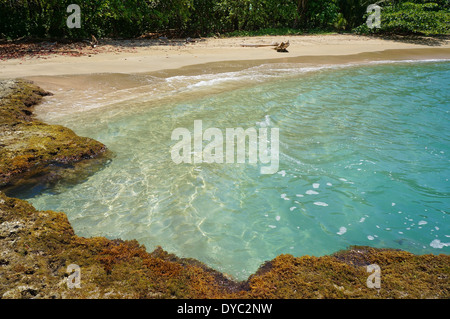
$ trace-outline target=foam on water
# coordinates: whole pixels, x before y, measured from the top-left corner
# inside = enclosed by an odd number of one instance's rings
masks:
[[[402,63],[391,64],[386,61],[366,66],[353,65],[308,67],[292,64],[267,65],[234,72],[163,78],[140,76],[133,79],[137,84],[98,97],[93,90],[68,99],[55,95],[42,105],[40,118],[70,127],[77,133],[104,142],[116,156],[100,171],[74,185],[59,184],[41,194],[18,194],[29,199],[38,209],[65,211],[78,235],[130,239],[136,239],[150,251],[158,245],[182,257],[194,257],[239,279],[245,279],[264,262],[282,253],[319,256],[355,245],[398,248],[418,253],[446,253],[450,251],[448,219],[450,203],[449,181],[450,169],[449,100],[450,62]],[[174,164],[170,155],[172,131],[179,126],[193,131],[194,120],[202,120],[204,128],[280,128],[280,165],[277,175],[260,175],[260,164]]]
[[[314,202],[314,205],[327,207],[328,206],[329,206],[327,203],[323,202]]]
[[[337,233],[338,235],[342,235],[346,233],[347,232],[347,228],[342,226],[343,227],[340,227],[339,231]]]

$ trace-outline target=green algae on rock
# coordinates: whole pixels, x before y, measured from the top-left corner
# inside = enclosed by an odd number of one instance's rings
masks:
[[[0,82],[0,187],[13,184],[22,177],[29,177],[36,174],[42,174],[51,165],[71,165],[86,159],[92,159],[106,153],[107,149],[103,144],[90,138],[78,136],[70,129],[57,125],[49,125],[42,122],[33,117],[33,106],[41,101],[42,97],[50,94],[31,83],[21,80],[5,80]]]

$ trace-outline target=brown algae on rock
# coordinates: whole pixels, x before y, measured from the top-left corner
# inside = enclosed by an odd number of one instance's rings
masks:
[[[266,263],[245,282],[235,282],[222,274],[193,259],[179,258],[159,248],[150,253],[136,241],[110,240],[102,237],[84,238],[75,234],[65,214],[49,211],[38,211],[25,201],[8,197],[0,192],[0,297],[5,298],[196,298],[255,298],[260,299],[291,298],[449,298],[450,255],[414,255],[405,251],[356,246],[329,256],[322,257],[281,255]],[[365,267],[369,264],[378,264],[381,269],[381,287],[377,289],[367,287],[368,272]],[[72,264],[79,265],[81,272],[81,284],[79,289],[69,287],[67,267]]]
[[[0,187],[16,183],[21,178],[43,173],[49,165],[71,165],[86,159],[94,158],[106,153],[107,149],[103,144],[92,139],[78,136],[70,129],[57,125],[49,125],[33,118],[33,106],[41,101],[42,97],[49,94],[33,84],[22,80],[0,81]]]
[[[0,192],[0,297],[5,298],[172,298],[210,298],[225,295],[227,291],[231,291],[230,282],[219,273],[194,260],[178,258],[159,249],[149,253],[135,241],[109,240],[105,238],[84,238],[76,236],[65,214],[48,211],[38,211],[25,201],[9,198]],[[81,289],[70,289],[67,284],[67,267],[71,264],[78,264],[81,270]],[[34,287],[25,290],[20,287]]]

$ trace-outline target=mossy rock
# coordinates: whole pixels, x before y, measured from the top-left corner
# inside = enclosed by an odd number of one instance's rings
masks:
[[[42,97],[49,94],[33,84],[29,82],[18,80],[0,81],[0,187],[13,184],[22,177],[41,173],[51,164],[68,165],[77,163],[83,160],[98,157],[107,153],[107,147],[99,142],[89,138],[76,135],[72,130],[58,125],[49,125],[41,122],[33,117],[33,106],[41,101]]]
[[[347,249],[328,256],[317,257],[311,256],[295,257],[291,255],[281,255],[263,265],[258,272],[249,279],[250,290],[247,294],[254,298],[301,298],[370,299],[375,298],[386,299],[390,298],[425,299],[448,299],[450,295],[449,277],[450,273],[450,255],[415,255],[405,251],[393,249],[380,249],[363,246],[353,246]],[[368,265],[377,265],[380,270],[380,288],[369,287],[367,282],[372,272],[368,272]]]
[[[196,261],[189,259],[182,259],[168,253],[159,248],[152,253],[148,253],[145,248],[136,241],[110,240],[102,237],[88,238],[79,237],[74,232],[65,214],[51,211],[37,211],[33,206],[22,200],[7,197],[0,192],[0,290],[0,298],[213,298],[223,296],[239,288],[231,289],[233,283],[217,272]],[[70,288],[67,284],[67,267],[71,264],[79,265],[81,272],[81,288]]]

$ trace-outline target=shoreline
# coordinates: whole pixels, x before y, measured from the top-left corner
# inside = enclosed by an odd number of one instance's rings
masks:
[[[306,74],[314,70],[354,67],[360,67],[383,64],[402,63],[413,63],[450,61],[450,48],[423,48],[406,50],[400,49],[361,53],[349,55],[331,56],[306,56],[276,59],[254,60],[219,61],[200,64],[189,65],[173,69],[167,69],[151,72],[129,73],[103,73],[60,75],[47,75],[23,77],[23,79],[31,81],[45,90],[54,93],[52,98],[60,101],[57,106],[53,103],[38,106],[35,113],[37,118],[55,124],[59,124],[62,118],[81,112],[89,112],[106,108],[115,104],[120,101],[127,100],[140,95],[142,90],[151,85],[151,89],[155,89],[160,85],[164,85],[152,95],[155,101],[161,101],[178,98],[187,99],[195,98],[205,93],[200,90],[185,90],[183,94],[175,96],[170,93],[174,89],[166,86],[171,79],[184,78],[188,81],[197,77],[230,77],[239,76],[240,72],[252,72],[261,68],[269,70],[272,66],[283,69],[294,74],[296,69]],[[249,82],[230,81],[220,90],[229,90],[246,85],[253,85]],[[73,108],[75,104],[87,106],[85,108]],[[146,82],[146,79],[156,79],[156,82]],[[267,80],[276,81],[276,76]],[[292,65],[292,71],[288,65]]]
[[[366,36],[334,34],[330,35],[241,37],[218,39],[210,38],[190,44],[161,45],[154,41],[134,40],[109,41],[97,48],[86,48],[83,56],[71,56],[53,55],[41,58],[11,59],[4,61],[0,61],[0,78],[26,78],[44,76],[54,76],[83,75],[105,73],[119,73],[124,74],[147,73],[166,74],[179,73],[181,69],[185,71],[190,69],[204,72],[204,68],[215,64],[219,68],[225,68],[220,64],[259,65],[265,63],[327,63],[338,64],[351,62],[355,59],[362,61],[385,59],[450,59],[450,40],[432,41],[404,41],[384,39]],[[290,40],[289,53],[278,53],[271,47],[242,47],[241,44],[267,44],[279,42]]]

